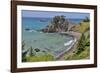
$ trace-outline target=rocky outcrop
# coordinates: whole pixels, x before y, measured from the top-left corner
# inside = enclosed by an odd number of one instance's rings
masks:
[[[48,25],[49,26],[44,29],[41,30],[44,32],[51,32],[49,33],[56,32],[64,32],[68,31],[68,27],[70,23],[69,22],[67,19],[66,20],[64,16],[55,16],[52,20],[50,24]]]

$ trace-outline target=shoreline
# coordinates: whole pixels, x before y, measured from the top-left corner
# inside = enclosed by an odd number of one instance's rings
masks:
[[[68,50],[63,52],[63,54],[62,54],[57,58],[55,59],[58,60],[65,60],[64,57],[66,55],[72,55],[73,53],[77,48],[76,49],[78,42],[79,38],[80,40],[80,36],[82,34],[80,33],[79,32],[80,35],[76,35],[78,36],[74,35],[76,33],[79,33],[77,32],[72,32],[74,33],[72,36],[70,33],[69,35],[73,37],[74,37],[74,41],[75,41],[72,45],[72,47],[71,45],[69,50],[68,48]],[[68,33],[67,31],[66,33]]]
[[[65,50],[55,57],[55,59],[57,59],[62,56],[62,55],[70,50],[71,50],[71,49],[75,44],[77,41],[77,40],[74,36],[73,42],[71,44],[71,46],[70,46]]]

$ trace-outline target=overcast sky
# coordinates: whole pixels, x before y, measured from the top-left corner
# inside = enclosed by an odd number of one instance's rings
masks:
[[[48,11],[50,12],[46,11],[40,11],[26,10],[22,10],[22,17],[34,17],[47,18],[51,18],[58,15],[63,15],[67,18],[71,18],[76,19],[74,18],[83,19],[87,17],[90,18],[90,14],[88,13],[83,13],[69,12],[58,12]]]

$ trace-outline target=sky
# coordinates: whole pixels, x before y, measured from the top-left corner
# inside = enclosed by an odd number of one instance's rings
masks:
[[[22,10],[22,17],[31,17],[36,18],[34,17],[41,18],[53,18],[55,16],[60,15],[58,16],[63,15],[67,18],[71,18],[76,19],[74,18],[81,19],[85,19],[86,17],[90,18],[90,14],[88,13],[82,13],[76,12],[78,13],[74,12],[60,12],[48,11],[50,12],[46,11],[41,11],[27,10]]]

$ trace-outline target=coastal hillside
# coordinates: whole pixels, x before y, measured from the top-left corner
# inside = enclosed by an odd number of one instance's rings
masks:
[[[69,53],[65,53],[60,59],[73,60],[85,59],[89,59],[90,57],[89,53],[90,55],[90,24],[89,20],[85,21],[84,19],[80,24],[76,25],[75,25],[69,30],[75,32],[79,32],[81,34],[80,38],[76,44],[77,45],[72,48],[74,50],[69,51]],[[76,48],[76,49],[75,50],[75,48]]]
[[[89,30],[90,26],[90,23],[88,22],[81,22],[80,24],[76,25],[73,26],[70,30],[70,31],[74,31],[78,32],[83,33]]]

